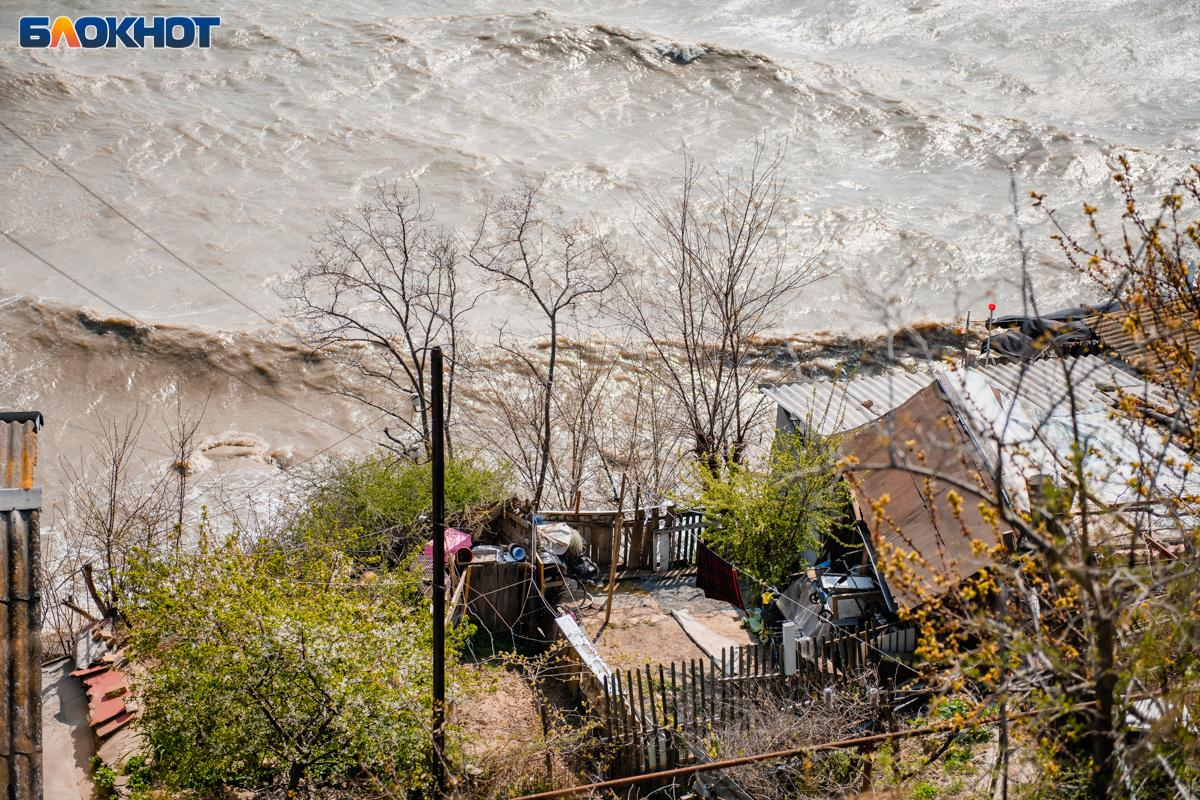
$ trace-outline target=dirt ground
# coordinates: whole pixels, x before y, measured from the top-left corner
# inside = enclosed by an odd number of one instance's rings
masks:
[[[606,599],[602,589],[593,589],[590,601],[580,597],[575,604],[563,604],[577,612],[581,625],[596,644],[597,651],[611,669],[625,669],[646,665],[707,658],[705,654],[689,637],[671,615],[672,610],[687,609],[695,620],[735,643],[742,644],[751,642],[749,634],[741,627],[737,610],[726,603],[707,599],[695,585],[695,578],[690,576],[660,580],[621,581],[614,596],[612,614],[608,626],[596,636],[604,620]]]
[[[42,667],[43,759],[45,767],[44,800],[88,800],[94,795],[87,762],[92,754],[92,732],[87,723],[88,703],[80,680],[68,676],[74,664],[66,658]]]
[[[450,716],[450,723],[457,728],[464,754],[468,761],[501,753],[513,741],[526,741],[542,734],[540,718],[537,712],[532,691],[524,679],[514,671],[498,668],[474,667],[479,686],[479,690],[453,704]]]
[[[496,798],[537,791],[559,785],[571,785],[584,781],[571,767],[566,758],[577,748],[580,733],[577,726],[563,718],[559,710],[567,700],[554,685],[550,686],[551,723],[544,732],[531,687],[517,671],[496,666],[472,666],[475,688],[452,705],[449,720],[451,727],[449,747],[460,754],[466,777],[455,797]]]

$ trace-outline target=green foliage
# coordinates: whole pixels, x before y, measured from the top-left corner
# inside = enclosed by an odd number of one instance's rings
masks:
[[[93,755],[90,762],[93,783],[95,787],[97,796],[101,798],[116,798],[116,789],[115,784],[118,773],[114,768],[108,765],[97,755]]]
[[[821,758],[819,753],[817,763],[825,779],[824,783],[847,784],[855,777],[858,771],[858,763],[847,750],[833,750],[826,753]]]
[[[936,787],[926,781],[921,781],[914,786],[912,796],[913,800],[933,800],[937,793]]]
[[[405,558],[428,540],[428,529],[420,523],[420,518],[431,511],[431,464],[396,459],[390,455],[378,454],[335,462],[313,479],[313,487],[289,530],[290,539],[300,543],[313,540],[333,543],[342,551],[355,556],[359,561],[375,565]],[[473,460],[455,459],[446,464],[446,499],[447,521],[450,526],[470,528],[481,522],[475,515],[494,506],[506,496],[506,477],[502,474],[485,468]]]
[[[972,704],[963,697],[943,699],[935,704],[936,709],[935,716],[942,721],[955,721],[964,722],[973,712]],[[990,734],[986,729],[979,726],[965,726],[959,733],[956,741],[968,745],[990,740]]]
[[[782,585],[792,573],[803,567],[802,551],[816,550],[846,508],[847,492],[836,471],[836,447],[833,441],[782,434],[775,439],[763,471],[737,465],[718,472],[702,462],[697,464],[692,480],[693,500],[705,509],[706,520],[714,525],[705,532],[706,541],[723,556],[767,583]]]
[[[128,609],[132,656],[149,669],[137,688],[145,707],[141,725],[155,756],[158,773],[168,787],[207,789],[228,785],[248,787],[335,780],[365,771],[384,780],[415,788],[426,782],[430,693],[431,626],[426,604],[418,600],[417,575],[410,568],[359,572],[337,548],[312,543],[306,548],[250,547],[233,538],[218,547],[209,547],[202,531],[200,552],[138,563]]]
[[[148,757],[143,754],[136,754],[129,757],[122,766],[122,772],[128,779],[128,788],[133,792],[151,789],[153,777],[153,769]]]

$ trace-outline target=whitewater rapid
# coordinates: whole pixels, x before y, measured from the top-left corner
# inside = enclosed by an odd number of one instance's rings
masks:
[[[287,461],[360,444],[348,435],[370,421],[361,409],[333,397],[334,377],[302,359],[264,323],[282,310],[278,289],[333,211],[353,206],[379,182],[414,182],[447,226],[469,226],[486,199],[527,176],[542,179],[553,205],[619,237],[626,235],[638,191],[668,186],[687,151],[718,168],[735,169],[761,140],[786,145],[787,216],[797,257],[818,253],[833,274],[789,303],[778,333],[801,337],[823,329],[853,335],[878,333],[886,305],[889,322],[959,318],[995,300],[1003,314],[1017,306],[1019,275],[1010,175],[1030,249],[1033,277],[1045,307],[1087,300],[1088,289],[1069,273],[1025,193],[1035,189],[1072,215],[1086,199],[1114,221],[1112,159],[1125,152],[1149,195],[1200,158],[1200,12],[1194,2],[909,0],[902,2],[612,0],[488,3],[277,2],[246,0],[193,7],[180,2],[146,2],[137,14],[221,14],[213,49],[184,51],[22,50],[16,46],[17,17],[48,12],[38,3],[5,3],[0,21],[0,119],[202,273],[197,276],[8,133],[0,129],[0,225],[29,248],[96,292],[92,295],[6,240],[0,240],[0,365],[8,377],[0,408],[37,408],[46,414],[46,480],[62,483],[58,465],[88,450],[101,423],[143,409],[162,417],[178,404],[210,403],[202,436],[246,456],[212,461],[211,485],[229,485],[225,472],[249,471],[250,488]],[[512,302],[481,303],[470,324],[484,340],[498,321],[523,315]],[[128,325],[104,320],[126,314],[163,328],[134,335]],[[90,3],[65,0],[52,12],[79,16]]]
[[[684,145],[699,159],[729,168],[744,160],[757,137],[788,144],[789,204],[797,252],[820,253],[837,274],[796,299],[783,322],[786,330],[877,327],[880,315],[859,289],[890,299],[905,318],[949,318],[994,300],[1010,308],[1018,293],[1009,179],[1013,168],[1045,302],[1074,302],[1078,287],[1064,276],[1039,214],[1029,210],[1024,193],[1035,188],[1063,208],[1113,201],[1109,167],[1116,154],[1129,152],[1145,186],[1160,187],[1200,157],[1199,13],[1194,3],[1111,2],[725,2],[700,6],[683,2],[417,3],[255,2],[205,6],[223,17],[212,49],[181,51],[22,51],[8,34],[0,47],[0,110],[3,120],[251,308],[269,317],[279,313],[278,284],[305,253],[330,211],[358,203],[377,181],[414,180],[448,225],[469,224],[486,197],[527,175],[544,177],[550,197],[562,210],[620,234],[637,190],[662,186],[677,170]],[[22,241],[145,320],[226,328],[261,327],[262,320],[167,256],[13,138],[0,130],[0,220]],[[0,290],[112,311],[99,301],[4,241],[0,246]],[[17,2],[0,14],[0,29],[15,32],[17,16],[45,9]],[[159,2],[140,13],[199,13],[186,4]],[[82,14],[87,3],[67,2],[60,13]]]

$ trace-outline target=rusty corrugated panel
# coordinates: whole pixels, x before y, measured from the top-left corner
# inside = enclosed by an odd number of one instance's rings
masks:
[[[841,446],[842,455],[853,455],[861,465],[877,465],[877,468],[852,472],[850,482],[858,506],[872,534],[877,551],[895,550],[920,556],[909,562],[909,574],[885,576],[894,598],[910,608],[947,591],[988,563],[988,556],[977,554],[972,542],[979,541],[989,548],[998,543],[995,533],[979,512],[977,497],[969,497],[960,489],[955,489],[963,498],[961,514],[957,517],[947,497],[953,486],[937,478],[929,479],[903,468],[905,464],[927,469],[948,478],[976,486],[983,492],[994,495],[994,484],[983,468],[974,446],[966,436],[951,405],[933,383],[878,420],[852,433]],[[880,506],[883,517],[877,521],[873,508]]]
[[[1155,349],[1154,342],[1167,342],[1173,347],[1183,347],[1195,354],[1200,352],[1200,330],[1196,311],[1182,303],[1167,303],[1157,311],[1147,306],[1130,309],[1123,309],[1091,317],[1086,320],[1102,346],[1117,355],[1121,360],[1146,374],[1153,381],[1155,374],[1179,366],[1173,361],[1164,360],[1163,354]],[[1139,322],[1136,326],[1128,324],[1132,316]]]
[[[42,793],[42,766],[40,601],[38,583],[40,490],[35,484],[38,433],[42,416],[34,412],[0,413],[0,565],[0,602],[5,610],[0,626],[0,657],[4,662],[0,671],[0,702],[7,716],[0,728],[0,782],[11,800],[40,800]]]
[[[138,712],[131,699],[127,677],[118,666],[125,660],[117,644],[112,621],[93,622],[81,635],[80,639],[100,644],[96,649],[88,649],[92,661],[69,673],[74,677],[79,678],[83,684],[88,697],[89,719],[97,741],[101,741],[122,728],[136,717]],[[77,656],[77,663],[84,661]]]

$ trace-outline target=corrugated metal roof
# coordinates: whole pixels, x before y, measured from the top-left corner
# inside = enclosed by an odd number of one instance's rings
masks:
[[[1068,462],[1077,436],[1086,444],[1085,466],[1092,495],[1114,506],[1140,499],[1130,483],[1136,476],[1147,480],[1146,465],[1154,464],[1155,489],[1161,497],[1200,489],[1196,478],[1188,476],[1193,460],[1168,440],[1164,432],[1139,418],[1113,413],[1120,395],[1131,395],[1157,408],[1173,410],[1169,397],[1159,388],[1095,355],[1075,358],[999,363],[973,369],[940,371],[938,380],[972,433],[991,469],[995,469],[996,441],[1004,443],[1003,477],[1007,494],[1020,507],[1027,507],[1027,482],[1035,474],[1050,476],[1061,482],[1074,483],[1073,466]]]
[[[1095,355],[1077,357],[1043,359],[1027,362],[1009,361],[997,362],[967,370],[983,375],[989,384],[1006,393],[1018,395],[1029,409],[1037,412],[1039,417],[1070,413],[1072,408],[1081,413],[1110,409],[1120,393],[1133,394],[1163,408],[1171,408],[1173,404],[1163,391],[1123,368]],[[939,379],[962,374],[963,370],[938,370]]]
[[[1200,494],[1200,470],[1192,470],[1193,459],[1167,439],[1162,429],[1112,412],[1120,394],[1131,394],[1165,409],[1171,406],[1162,390],[1096,355],[1077,358],[998,363],[968,369],[938,370],[935,385],[923,388],[891,411],[849,435],[840,448],[843,455],[854,455],[860,464],[896,464],[856,473],[852,490],[877,547],[887,544],[919,555],[907,577],[888,577],[892,594],[910,607],[946,590],[985,564],[970,545],[977,537],[990,546],[996,536],[973,502],[965,502],[957,516],[944,500],[948,486],[934,478],[929,482],[904,467],[906,460],[992,493],[997,441],[1004,443],[1001,474],[1006,494],[1019,507],[1028,508],[1027,482],[1034,476],[1049,476],[1061,483],[1073,483],[1076,477],[1070,459],[1077,434],[1086,444],[1084,465],[1091,495],[1113,508],[1142,499],[1130,485],[1152,463],[1157,497]],[[889,498],[880,519],[873,508],[885,497]]]
[[[863,376],[841,381],[821,380],[779,384],[762,384],[759,389],[784,409],[801,429],[826,436],[860,427],[878,419],[910,398],[933,381],[932,375],[895,371],[873,376]]]
[[[890,547],[900,552],[919,554],[919,558],[906,562],[906,569],[886,577],[889,590],[898,601],[911,608],[952,588],[988,562],[987,552],[972,545],[978,539],[989,548],[997,543],[992,527],[983,519],[977,503],[970,499],[956,512],[947,498],[951,485],[935,478],[929,480],[904,467],[908,464],[931,470],[952,480],[978,486],[985,495],[994,492],[994,485],[957,420],[957,414],[938,387],[931,384],[885,416],[850,435],[840,448],[842,454],[856,457],[860,465],[890,465],[848,473],[849,482],[859,508],[871,532],[876,551]]]
[[[37,435],[42,423],[41,415],[36,412],[2,412],[0,416],[0,487],[24,489],[32,489],[34,482],[34,472],[37,460]]]
[[[42,768],[41,729],[41,620],[37,567],[39,551],[40,490],[34,485],[40,415],[30,412],[0,413],[0,539],[4,544],[0,567],[0,626],[4,632],[0,636],[0,695],[3,720],[0,724],[0,783],[6,797],[24,800],[40,797]]]
[[[122,652],[115,645],[116,638],[111,621],[100,621],[91,624],[80,634],[80,638],[100,646],[85,648],[96,657],[93,662],[71,672],[71,676],[80,679],[88,696],[89,706],[88,720],[95,732],[97,739],[101,740],[116,732],[138,715],[138,708],[132,700],[127,679],[118,666],[123,660]]]
[[[1163,391],[1128,371],[1096,355],[1074,358],[1050,358],[1027,362],[994,362],[968,370],[985,376],[989,383],[1007,392],[1019,394],[1027,406],[1045,415],[1070,412],[1071,404],[1067,391],[1068,384],[1073,387],[1076,409],[1093,411],[1110,408],[1116,400],[1118,389],[1137,395],[1158,408],[1173,411],[1173,403]],[[842,381],[818,380],[780,384],[763,384],[759,389],[779,404],[801,429],[825,436],[854,429],[874,421],[909,399],[939,376],[960,374],[960,370],[942,370],[932,375],[898,370],[874,376],[857,377]]]
[[[1132,310],[1124,309],[1090,317],[1086,321],[1095,333],[1101,345],[1116,354],[1120,359],[1136,368],[1145,371],[1152,379],[1155,372],[1179,366],[1175,358],[1165,363],[1164,356],[1173,352],[1178,353],[1177,346],[1185,347],[1195,353],[1200,353],[1200,334],[1197,330],[1198,317],[1195,310],[1180,302],[1166,303],[1157,312],[1146,305]],[[1132,317],[1137,317],[1138,325],[1131,331],[1126,323]],[[1156,349],[1155,343],[1165,343],[1169,347]]]

